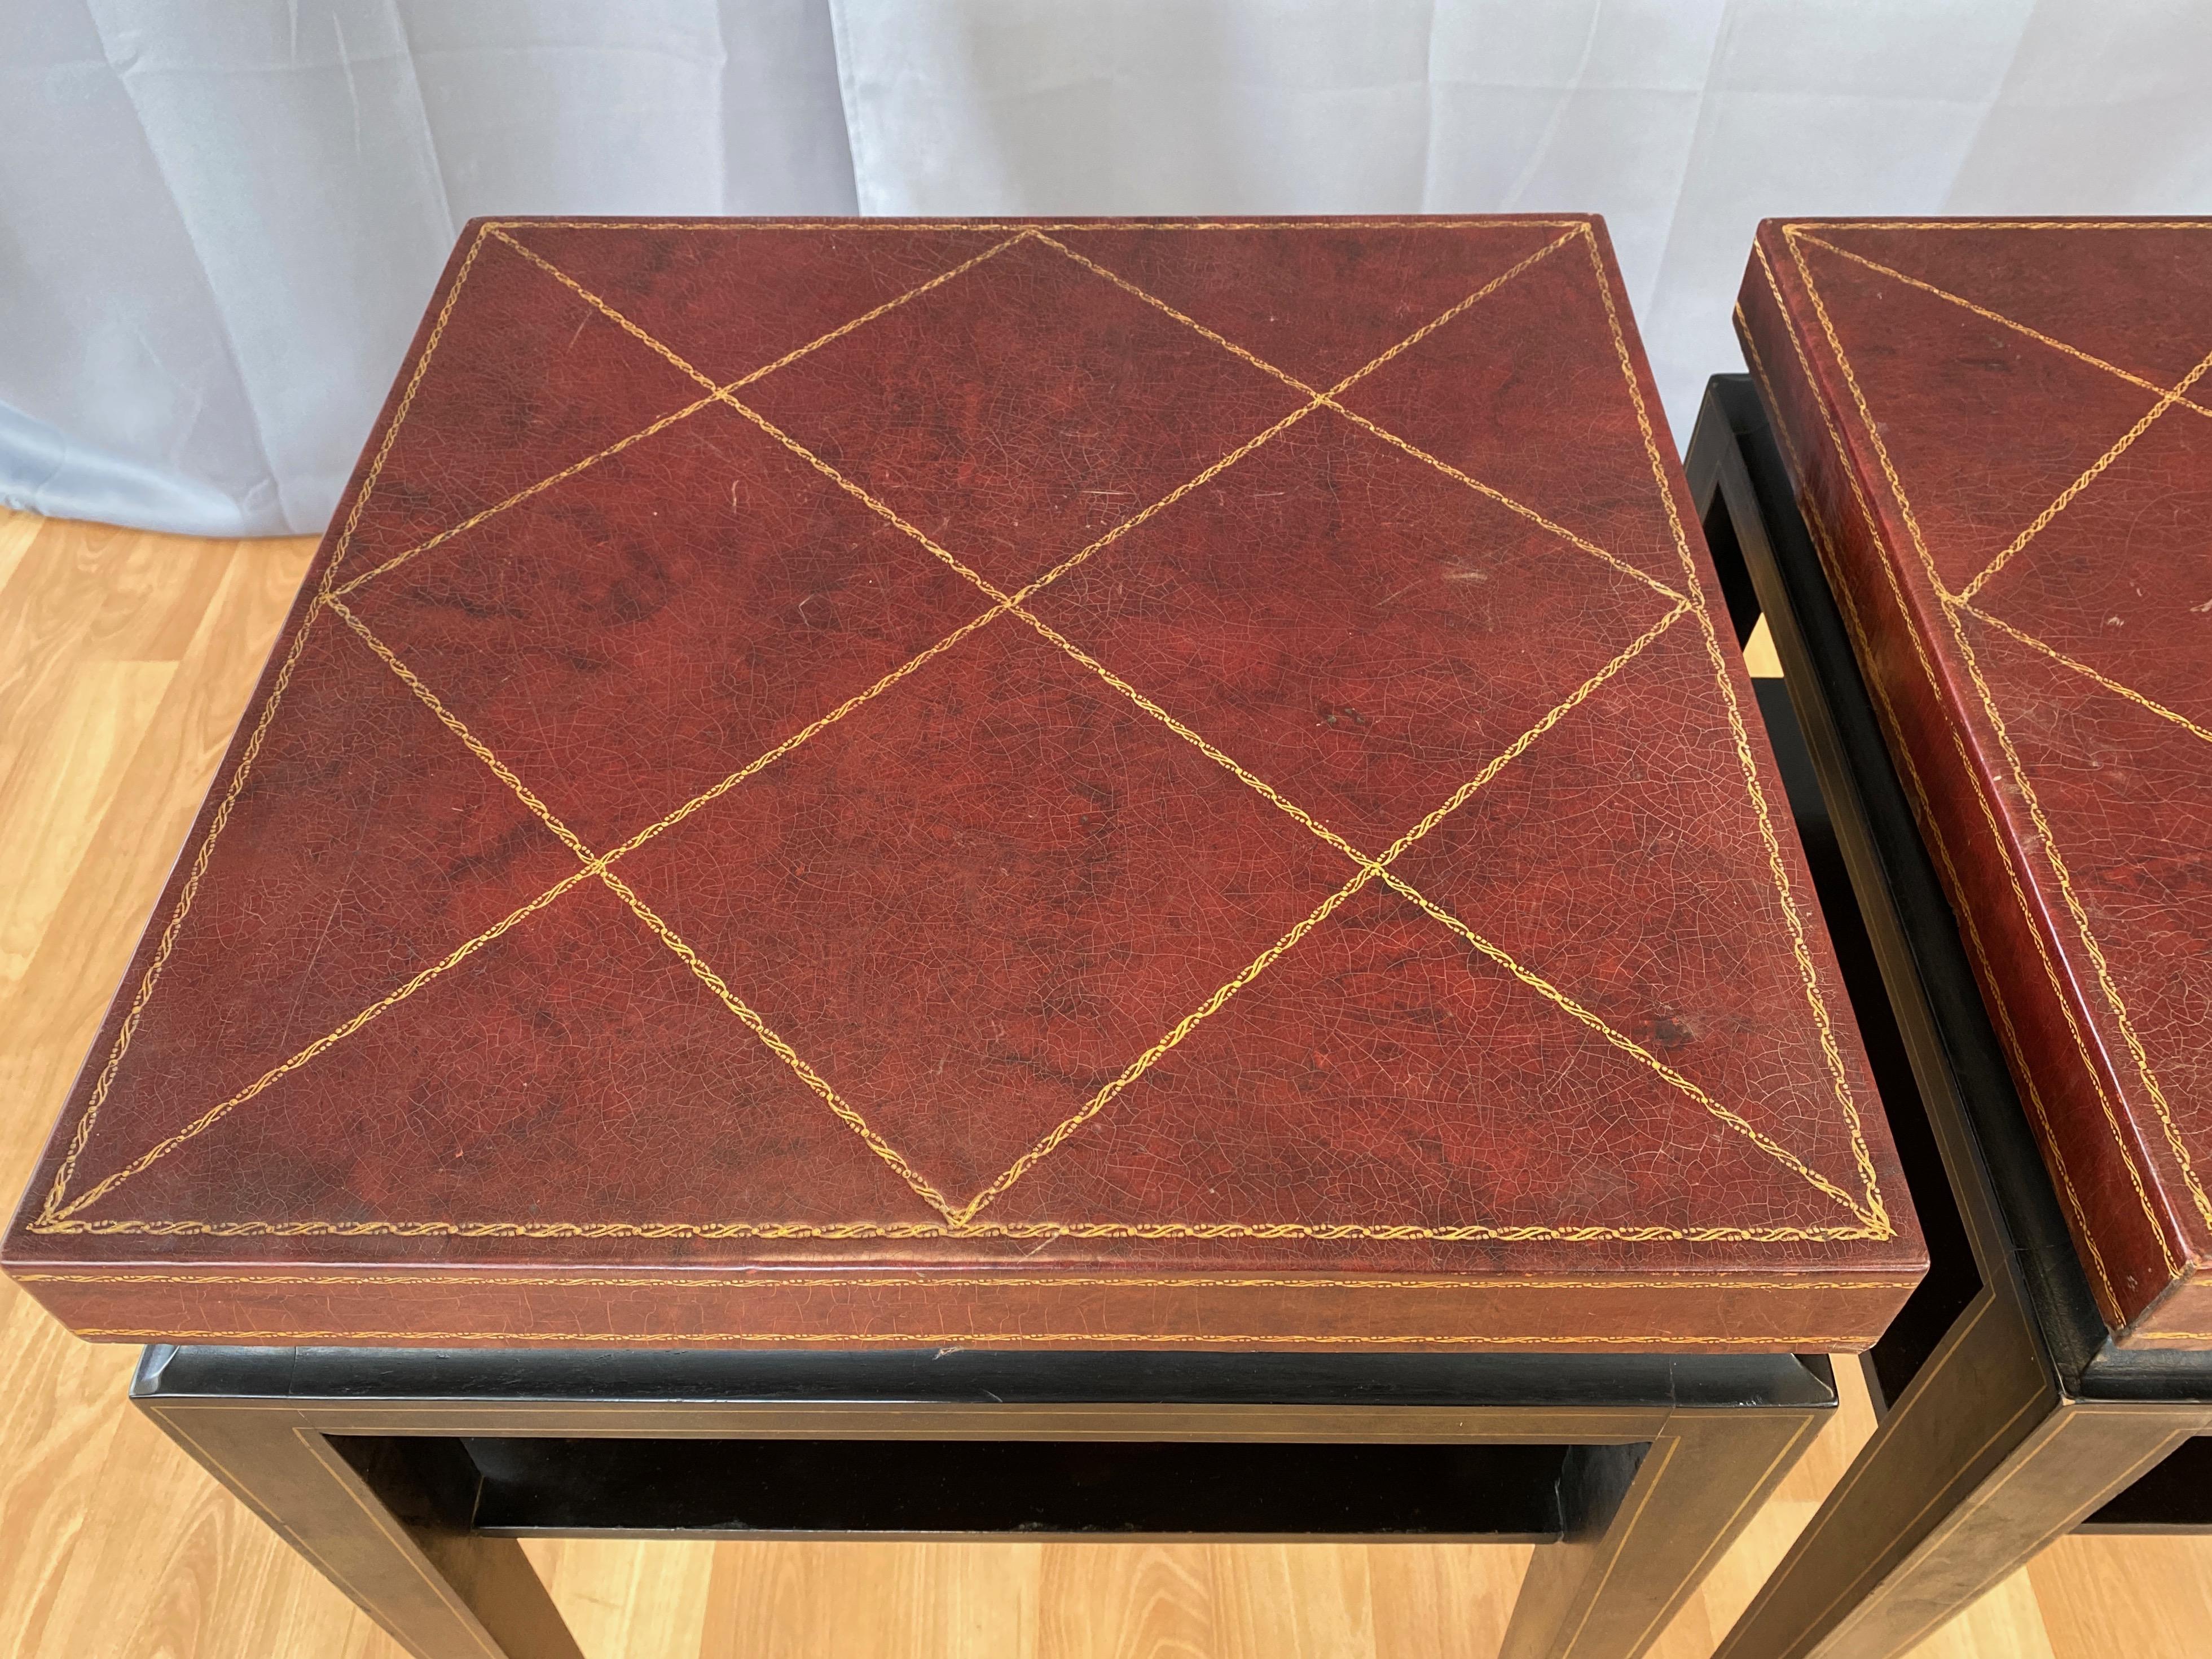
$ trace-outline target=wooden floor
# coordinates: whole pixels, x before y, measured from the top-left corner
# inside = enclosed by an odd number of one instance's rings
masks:
[[[77,1066],[309,558],[309,541],[214,542],[161,537],[0,513],[0,1185],[13,1200]],[[531,1547],[591,1659],[781,1659],[781,1656],[1112,1656],[1488,1659],[1528,1553],[1507,1547],[638,1545],[592,1541]],[[0,1653],[24,1659],[397,1659],[398,1650],[124,1403],[135,1350],[78,1343],[11,1286],[0,1286]],[[2212,1540],[2069,1540],[1923,1645],[1923,1659],[2172,1659],[2212,1651]],[[1666,1659],[1703,1659],[1871,1427],[1855,1367],[1843,1364],[1847,1407],[1657,1646]]]

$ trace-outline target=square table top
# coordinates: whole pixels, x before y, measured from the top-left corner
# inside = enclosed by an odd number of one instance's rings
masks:
[[[1863,1347],[1923,1270],[1910,1207],[1601,224],[1576,218],[1245,222],[480,221],[468,227],[6,1244],[9,1269],[87,1336],[231,1341]]]
[[[2212,1346],[2212,221],[1837,221],[1764,225],[1743,290],[1740,324],[1902,770],[1961,919],[1964,937],[2106,1318],[2127,1344]]]

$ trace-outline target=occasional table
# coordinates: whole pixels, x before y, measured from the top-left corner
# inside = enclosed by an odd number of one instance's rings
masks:
[[[1687,461],[1709,541],[1742,627],[1764,613],[1773,636],[1818,793],[1798,814],[1848,972],[1856,955],[1876,965],[1895,1012],[1898,1056],[1919,1083],[1883,1091],[1933,1260],[1928,1278],[1863,1362],[1880,1421],[1875,1435],[1720,1649],[1728,1659],[1900,1655],[2066,1532],[2195,1532],[2211,1528],[2212,1353],[2117,1346],[1975,977],[1973,963],[1884,736],[1884,722],[1819,550],[1821,531],[1798,513],[1791,464],[1751,376],[1712,380]],[[1858,1003],[1879,1065],[1881,1022],[1869,995]],[[1864,932],[1847,920],[1854,893]]]
[[[568,1650],[511,1537],[526,1531],[1355,1534],[1550,1538],[1516,1610],[1512,1653],[1636,1653],[1784,1473],[1832,1399],[1819,1354],[1872,1343],[1925,1267],[1902,1176],[1601,225],[1563,219],[1220,222],[482,221],[468,227],[6,1244],[9,1271],[82,1335],[151,1343],[138,1393],[168,1428],[420,1653]]]
[[[2212,221],[1774,222],[1761,228],[1739,310],[1741,326],[1890,740],[2107,1323],[2123,1348],[2212,1345],[2212,405],[2202,394],[2212,346]]]

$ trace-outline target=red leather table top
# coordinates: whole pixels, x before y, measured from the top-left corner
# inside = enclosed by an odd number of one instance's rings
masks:
[[[1953,900],[2093,1284],[2124,1342],[2212,1345],[2212,222],[1833,222],[1762,226],[1738,317],[1748,352],[1786,442],[1814,530]]]
[[[1593,220],[1214,223],[498,222],[470,227],[8,1242],[10,1269],[85,1335],[228,1340],[1401,1345],[1807,1349],[1870,1342],[1921,1273],[1919,1242],[1602,229]]]

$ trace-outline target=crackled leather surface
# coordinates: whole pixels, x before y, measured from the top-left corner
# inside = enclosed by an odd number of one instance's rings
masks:
[[[1605,240],[1595,222],[1503,220],[1221,224],[497,223],[471,226],[9,1238],[10,1267],[87,1334],[329,1341],[873,1341],[1852,1348],[1872,1340],[1919,1274],[1919,1243]]]
[[[2212,1103],[2212,222],[1830,222],[1762,226],[1738,315],[1750,358],[1784,434],[1814,528],[1952,896],[2091,1279],[2123,1342],[2211,1345]]]

